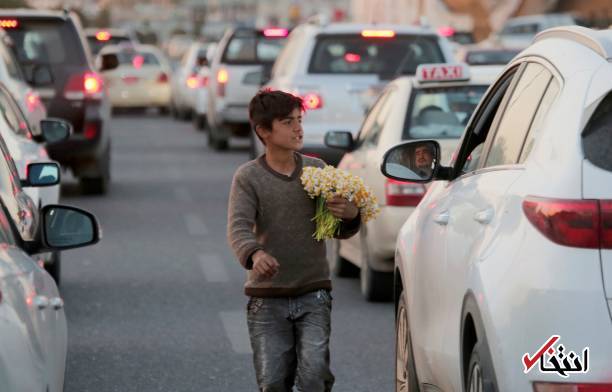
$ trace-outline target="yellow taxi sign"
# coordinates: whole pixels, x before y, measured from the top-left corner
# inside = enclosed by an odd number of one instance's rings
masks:
[[[421,83],[455,81],[464,81],[470,79],[470,74],[469,65],[462,63],[458,63],[454,64],[422,64],[417,67],[416,72],[417,80]]]

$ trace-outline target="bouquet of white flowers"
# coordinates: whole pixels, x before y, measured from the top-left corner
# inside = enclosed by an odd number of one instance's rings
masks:
[[[313,236],[318,241],[332,238],[339,232],[341,219],[334,216],[326,207],[326,201],[338,196],[353,202],[359,208],[362,222],[366,222],[376,217],[379,212],[377,200],[369,188],[364,184],[362,179],[345,171],[329,166],[323,168],[305,167],[301,177],[301,181],[310,198],[316,199],[316,213],[313,219],[316,223],[316,230]]]

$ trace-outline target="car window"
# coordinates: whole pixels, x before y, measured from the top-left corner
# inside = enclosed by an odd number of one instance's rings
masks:
[[[141,51],[137,52],[133,51],[123,51],[117,53],[117,57],[120,65],[131,65],[136,68],[140,68],[144,65],[160,65],[160,61],[155,54],[151,52]]]
[[[309,67],[308,73],[355,74],[382,74],[387,75],[414,74],[418,65],[425,63],[440,63],[445,61],[436,37],[420,35],[413,36],[409,35],[400,35],[390,38],[365,38],[357,34],[348,35],[320,35],[317,39]]]
[[[389,89],[388,93],[386,94],[385,99],[381,103],[381,107],[375,117],[374,121],[371,126],[370,130],[368,131],[363,139],[363,146],[377,146],[380,135],[390,114],[394,104],[394,98],[396,94],[397,89]]]
[[[257,35],[251,34],[247,35],[237,35],[231,38],[223,54],[222,62],[229,64],[248,64],[273,63],[279,54],[286,40],[285,38],[267,38]]]
[[[98,54],[101,50],[103,48],[108,45],[130,44],[132,42],[130,38],[125,36],[113,36],[105,41],[101,41],[96,38],[96,36],[87,36],[87,40],[91,50],[94,55]]]
[[[493,136],[492,142],[484,167],[512,164],[516,163],[521,149],[535,113],[552,76],[542,65],[535,63],[529,63],[522,73],[509,99]]]
[[[559,91],[559,83],[553,78],[552,78],[542,99],[529,130],[528,134],[519,158],[519,163],[523,163],[531,151],[536,138],[543,126],[548,113]]]
[[[467,86],[424,88],[416,89],[412,98],[412,103],[407,113],[402,136],[402,140],[432,138],[437,139],[460,138],[470,117],[488,86]]]
[[[10,96],[7,90],[3,88],[0,88],[0,115],[10,130],[20,136],[31,138],[31,135],[26,118],[24,117],[19,108]]]
[[[472,51],[467,53],[465,61],[470,65],[504,65],[510,62],[520,51],[518,50],[511,50],[509,49],[505,50],[499,49],[501,50],[484,50],[480,51],[478,50]]]
[[[371,140],[369,133],[378,127],[377,123],[380,119],[379,114],[382,112],[386,102],[390,94],[390,90],[386,90],[378,99],[369,112],[366,117],[364,121],[358,136],[356,144],[356,149],[362,146],[366,140]]]
[[[585,158],[594,165],[604,170],[612,171],[612,127],[609,125],[612,124],[612,92],[609,92],[605,98],[601,102],[589,120],[582,134],[582,144]]]
[[[7,70],[10,77],[14,79],[23,80],[23,76],[13,56],[10,52],[4,45],[0,44],[0,61],[3,61],[6,65]]]

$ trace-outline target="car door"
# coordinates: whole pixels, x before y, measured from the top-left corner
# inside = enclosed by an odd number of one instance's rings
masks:
[[[500,235],[498,228],[505,217],[505,209],[508,203],[507,191],[523,172],[523,166],[518,164],[520,154],[535,114],[552,76],[541,64],[526,62],[517,71],[496,112],[488,129],[473,129],[485,137],[482,154],[478,157],[471,156],[479,161],[470,164],[477,170],[463,174],[449,183],[448,204],[447,210],[448,218],[446,238],[446,257],[440,279],[442,286],[440,311],[448,318],[436,343],[441,374],[450,376],[454,372],[455,377],[446,379],[441,385],[446,389],[460,388],[455,382],[462,378],[457,373],[457,343],[459,339],[459,324],[464,296],[472,286],[469,281],[471,274],[485,263],[488,249],[493,246]]]
[[[357,137],[354,150],[345,154],[338,167],[364,179],[366,185],[376,176],[381,177],[375,156],[377,143],[386,118],[392,106],[392,102],[389,99],[393,93],[394,89],[387,89],[380,97],[367,116]],[[360,253],[360,236],[356,235],[348,239],[341,241],[341,255],[356,263],[360,263],[361,258]]]

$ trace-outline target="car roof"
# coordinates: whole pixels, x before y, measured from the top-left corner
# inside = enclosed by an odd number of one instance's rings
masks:
[[[589,48],[606,60],[612,59],[612,30],[594,30],[579,26],[565,26],[548,29],[536,35],[533,44],[551,39],[560,39],[574,42]]]
[[[552,13],[550,14],[539,14],[519,16],[511,18],[506,21],[506,25],[510,25],[527,23],[537,23],[553,21],[557,21],[565,19],[566,21],[575,20],[571,14],[557,13]]]
[[[316,28],[320,33],[329,34],[351,34],[360,33],[364,30],[392,30],[399,34],[426,35],[436,35],[436,32],[430,28],[426,27],[410,25],[384,24],[373,24],[351,23],[333,23],[325,25],[307,24]]]

